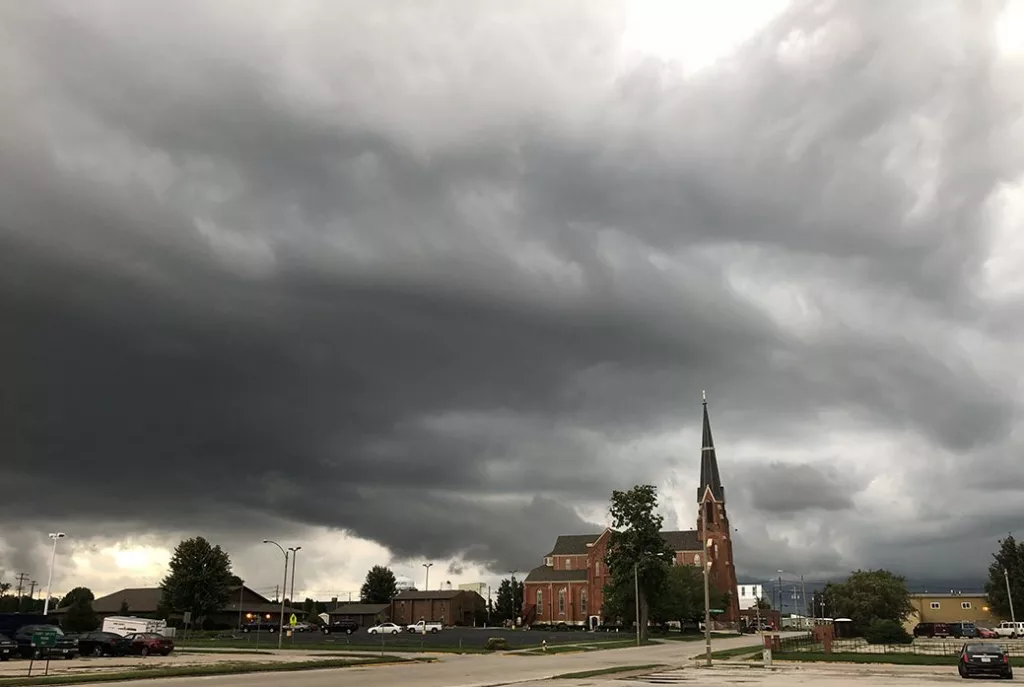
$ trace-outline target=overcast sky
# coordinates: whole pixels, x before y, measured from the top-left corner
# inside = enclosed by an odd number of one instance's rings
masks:
[[[89,583],[99,591],[156,583],[178,538],[202,533],[227,547],[241,576],[265,591],[278,582],[278,553],[258,543],[267,536],[302,548],[297,587],[319,597],[356,589],[369,566],[386,562],[421,584],[424,561],[436,561],[430,583],[474,581],[537,565],[557,534],[600,530],[611,489],[659,484],[668,527],[693,528],[700,449],[701,390],[707,389],[742,578],[837,576],[859,566],[888,566],[912,576],[982,574],[998,538],[1024,519],[1022,336],[1024,327],[1024,13],[1020,2],[782,2],[718,3],[563,1],[213,2],[0,0],[0,357],[0,542],[0,569],[46,580],[47,531],[64,530],[54,589]]]

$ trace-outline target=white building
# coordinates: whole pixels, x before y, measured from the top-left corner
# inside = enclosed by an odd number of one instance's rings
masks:
[[[748,584],[740,583],[737,585],[739,609],[749,609],[754,607],[758,599],[763,598],[763,589],[761,584]]]
[[[459,584],[458,588],[459,590],[474,591],[484,598],[487,599],[487,584],[483,582],[477,582],[473,583],[467,583]]]

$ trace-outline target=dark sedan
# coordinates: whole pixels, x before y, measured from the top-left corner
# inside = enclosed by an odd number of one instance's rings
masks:
[[[992,643],[976,643],[972,642],[964,645],[961,650],[958,665],[958,672],[963,679],[978,675],[995,675],[1005,679],[1012,679],[1013,675],[1008,655],[1000,645]]]
[[[127,635],[125,639],[131,643],[131,652],[145,657],[151,654],[158,654],[166,656],[172,652],[174,648],[173,640],[160,634],[152,633],[137,633]]]
[[[80,654],[84,655],[97,656],[123,656],[131,653],[133,643],[124,637],[115,633],[97,631],[82,633],[77,636]]]
[[[18,653],[17,648],[17,643],[6,635],[0,633],[0,661],[7,661],[14,655]]]

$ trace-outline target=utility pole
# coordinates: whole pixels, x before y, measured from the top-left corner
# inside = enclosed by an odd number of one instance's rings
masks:
[[[274,600],[276,601],[280,598],[278,594],[279,594],[280,585],[275,585],[275,591]]]
[[[22,608],[22,594],[25,583],[29,578],[28,574],[22,572],[17,574],[16,579],[17,580],[16,595],[18,602],[18,612],[21,612]]]
[[[1012,594],[1009,579],[1008,570],[1004,567],[1003,571],[1005,584],[1008,597],[1010,611],[1011,617],[1011,621],[1015,623],[1016,622],[1015,617]]]
[[[638,565],[635,561],[634,566],[635,603],[636,623],[636,641],[638,647],[641,643],[641,629],[640,606],[639,588],[638,579]]]
[[[807,615],[807,606],[806,589],[803,575],[800,576],[801,590],[801,598],[802,614],[806,619]]]
[[[30,583],[30,600],[34,601],[34,592],[37,586],[38,586],[38,582],[34,580],[33,579]]]

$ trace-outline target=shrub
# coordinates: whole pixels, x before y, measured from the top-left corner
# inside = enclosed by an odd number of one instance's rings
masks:
[[[913,638],[898,621],[892,620],[878,620],[872,622],[865,633],[865,639],[870,644],[909,644],[913,642]]]
[[[507,639],[502,637],[492,637],[487,639],[484,646],[485,650],[491,651],[502,650],[508,650],[509,647]]]

